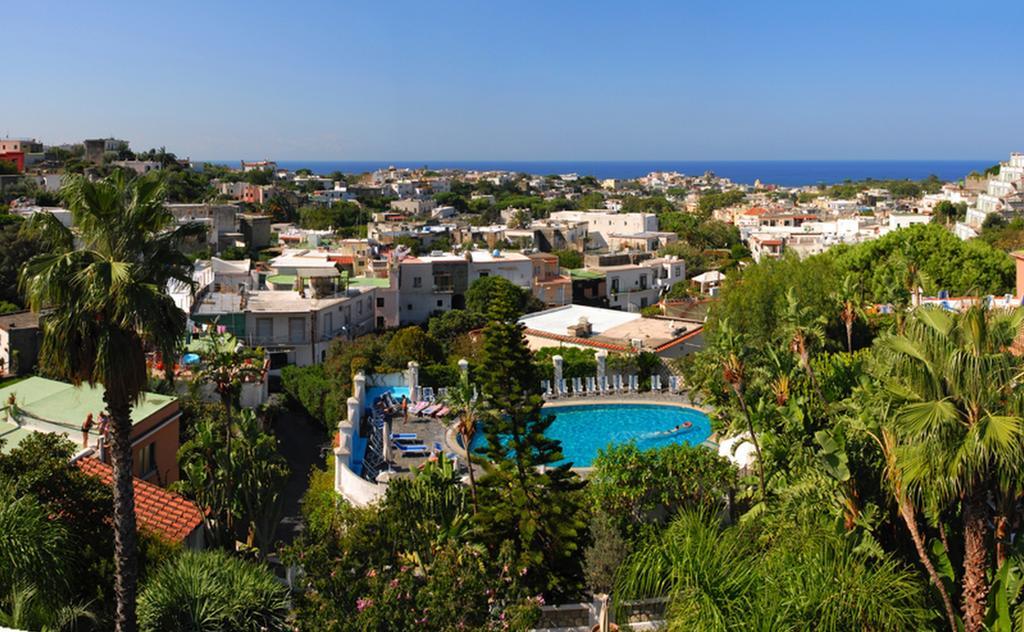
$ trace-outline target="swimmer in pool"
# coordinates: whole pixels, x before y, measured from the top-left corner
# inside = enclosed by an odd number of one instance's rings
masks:
[[[667,431],[665,431],[661,434],[669,435],[674,434],[680,431],[688,429],[692,427],[692,423],[688,421],[685,421],[673,428]]]

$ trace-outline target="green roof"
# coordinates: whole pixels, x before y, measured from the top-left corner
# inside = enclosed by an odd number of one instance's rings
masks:
[[[99,385],[92,387],[86,384],[78,387],[65,383],[38,377],[32,377],[0,389],[0,405],[5,407],[10,394],[14,393],[17,404],[26,424],[37,420],[80,432],[82,423],[90,411],[97,419],[100,412],[107,408],[103,400],[104,388]],[[140,401],[133,406],[132,413],[133,424],[146,419],[177,400],[174,396],[151,393],[144,393]]]
[[[390,280],[387,278],[352,277],[351,277],[348,281],[350,287],[390,287]]]
[[[606,277],[604,273],[600,272],[581,268],[582,269],[574,269],[570,270],[570,275],[572,278],[587,279],[598,279]]]
[[[211,338],[208,334],[204,335],[195,335],[188,344],[186,348],[187,352],[199,353],[203,353],[210,350],[211,342]],[[238,344],[238,339],[233,335],[229,333],[217,338],[217,352],[221,353],[234,351]]]
[[[270,283],[279,284],[290,284],[294,285],[296,279],[296,275],[288,275],[280,274],[278,275],[274,275],[267,277],[266,281]]]
[[[17,447],[23,439],[30,435],[33,431],[19,426],[8,421],[0,421],[0,439],[3,443],[1,450],[6,452]]]

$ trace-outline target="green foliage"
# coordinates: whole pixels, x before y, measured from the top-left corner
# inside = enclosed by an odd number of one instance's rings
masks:
[[[961,241],[939,225],[918,225],[895,231],[879,239],[848,248],[838,248],[823,255],[834,260],[836,268],[840,274],[849,271],[859,275],[868,297],[876,301],[892,301],[892,291],[907,287],[906,279],[919,271],[934,291],[945,289],[955,296],[971,295],[1000,294],[1012,290],[1014,277],[1014,266],[1010,257],[980,240]]]
[[[454,192],[442,192],[434,195],[434,199],[439,206],[453,206],[459,214],[469,212],[469,205],[465,197]]]
[[[428,323],[428,334],[444,348],[448,349],[460,335],[482,328],[487,321],[483,314],[466,310],[450,310],[432,317]]]
[[[553,253],[558,257],[559,265],[560,268],[576,269],[583,267],[583,263],[584,261],[582,253],[575,250],[558,250]]]
[[[584,570],[587,588],[594,594],[610,594],[614,588],[615,574],[631,552],[631,547],[615,525],[612,518],[597,510],[593,515],[590,527],[591,545],[585,550]]]
[[[204,524],[208,541],[216,545],[229,545],[238,536],[250,538],[248,543],[264,554],[271,552],[273,535],[281,516],[282,494],[288,475],[287,464],[278,451],[276,436],[262,431],[254,411],[248,408],[232,419],[230,446],[225,432],[226,420],[218,414],[194,419],[192,437],[179,448],[178,457],[182,477],[174,487],[205,509]]]
[[[19,218],[8,222],[0,221],[0,300],[10,304],[23,305],[23,300],[18,287],[18,276],[23,265],[33,257],[43,252],[45,247],[41,240],[22,229],[25,223]],[[6,217],[0,213],[0,220]]]
[[[0,315],[9,314],[20,310],[20,307],[18,305],[5,301],[0,300]]]
[[[593,463],[594,470],[590,477],[588,490],[597,513],[607,517],[622,534],[636,538],[645,524],[662,524],[683,509],[698,507],[722,507],[738,483],[736,468],[722,457],[702,446],[671,444],[652,450],[641,450],[633,443],[610,446],[600,451]]]
[[[385,349],[381,359],[381,364],[385,371],[401,371],[406,369],[409,362],[414,360],[422,366],[439,362],[444,359],[440,345],[427,333],[421,327],[411,326],[399,330],[392,335]]]
[[[726,192],[714,193],[707,193],[701,196],[698,202],[698,209],[700,213],[706,216],[711,214],[715,210],[737,205],[743,203],[747,197],[741,190],[731,190]]]
[[[719,301],[710,309],[708,329],[713,333],[717,323],[727,319],[736,329],[745,333],[753,340],[763,343],[781,337],[782,317],[787,307],[786,290],[793,289],[800,303],[815,314],[831,314],[834,310],[832,291],[836,274],[833,262],[827,257],[814,257],[801,261],[795,256],[786,256],[776,260],[767,260],[729,275],[722,289]]]
[[[302,228],[317,230],[338,229],[364,224],[367,220],[367,214],[360,205],[353,202],[340,201],[327,206],[310,206],[300,208],[298,212],[299,218],[299,223]]]
[[[282,390],[305,410],[310,416],[318,421],[326,428],[332,428],[343,416],[343,400],[333,396],[337,382],[327,375],[323,365],[312,365],[304,367],[290,365],[282,368],[281,375]]]
[[[139,629],[145,632],[163,632],[201,630],[215,632],[254,631],[289,631],[287,620],[289,609],[288,589],[264,566],[233,557],[222,551],[193,552],[189,551],[160,568],[145,585],[139,600]]]
[[[883,630],[928,629],[935,619],[923,605],[925,600],[923,583],[889,556],[878,559],[856,549],[852,540],[824,525],[795,523],[772,539],[762,540],[756,527],[742,525],[723,528],[716,517],[705,511],[684,511],[654,545],[637,551],[621,571],[616,594],[622,599],[667,596],[670,601],[668,615],[670,630],[772,629]]]
[[[503,277],[497,276],[490,276],[477,279],[471,284],[465,295],[467,311],[483,315],[488,314],[492,305],[499,304],[507,305],[511,310],[510,315],[522,315],[531,304],[532,294],[529,290],[518,287]]]
[[[494,555],[504,546],[509,547],[513,572],[522,574],[522,581],[532,594],[542,593],[548,596],[576,595],[582,583],[582,556],[585,533],[580,494],[582,483],[567,463],[555,465],[562,457],[560,443],[544,435],[554,418],[542,414],[538,372],[524,338],[522,326],[509,320],[510,305],[492,304],[492,320],[484,330],[484,354],[477,374],[483,399],[482,423],[488,444],[483,453],[491,463],[478,483],[479,510],[475,520],[482,541]]]
[[[623,199],[622,204],[622,212],[631,213],[667,213],[675,210],[675,206],[665,198],[661,196],[642,197],[636,196],[628,196]]]
[[[572,347],[559,348],[555,347],[546,347],[536,351],[533,355],[535,365],[541,379],[553,379],[553,356],[560,355],[563,359],[563,378],[568,379],[579,377],[591,377],[596,375],[597,366],[595,356],[597,350]]]
[[[508,555],[491,556],[473,541],[468,492],[449,462],[429,462],[411,479],[393,480],[380,506],[358,509],[347,504],[334,492],[331,473],[316,474],[302,504],[308,528],[285,554],[285,558],[300,563],[305,572],[300,580],[304,589],[295,600],[297,624],[302,630],[432,630],[487,629],[521,610],[514,605],[528,605],[517,576],[503,569]]]

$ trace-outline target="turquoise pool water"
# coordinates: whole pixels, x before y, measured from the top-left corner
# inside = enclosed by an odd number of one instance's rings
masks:
[[[653,404],[597,404],[551,407],[545,408],[543,413],[553,415],[555,419],[546,433],[561,442],[565,461],[572,462],[575,467],[589,467],[600,450],[611,444],[620,444],[635,441],[639,449],[649,449],[675,443],[697,445],[707,440],[711,433],[710,420],[704,412],[690,408]],[[478,433],[471,443],[475,451],[487,444],[483,433]],[[676,431],[672,430],[684,422],[689,422],[692,426]]]

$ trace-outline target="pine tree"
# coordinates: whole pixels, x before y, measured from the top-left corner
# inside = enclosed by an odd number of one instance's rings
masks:
[[[563,458],[560,442],[544,435],[554,417],[542,415],[539,376],[524,338],[522,326],[515,322],[516,307],[500,298],[490,305],[490,321],[484,330],[483,361],[479,373],[483,399],[483,417],[487,446],[484,453],[490,463],[478,484],[479,511],[476,518],[481,538],[495,552],[505,541],[511,544],[516,572],[527,589],[550,597],[572,595],[580,589],[582,581],[582,550],[585,533],[580,493],[583,483],[567,464],[553,465]]]

